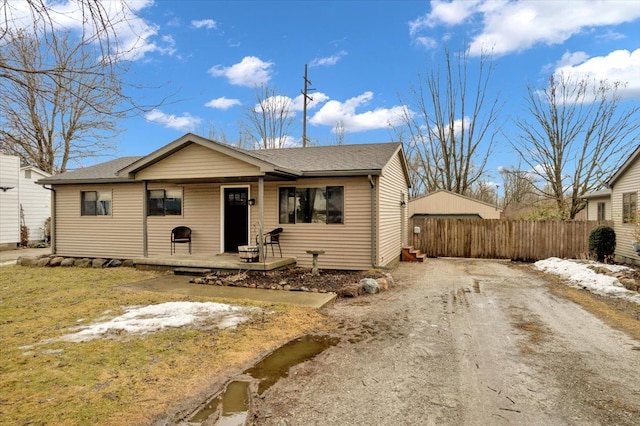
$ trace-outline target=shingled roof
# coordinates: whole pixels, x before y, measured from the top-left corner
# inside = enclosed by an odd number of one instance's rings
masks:
[[[194,135],[188,134],[165,146],[173,149],[163,154],[164,147],[145,157],[125,157],[52,176],[38,181],[43,184],[119,182],[130,182],[132,178],[123,173],[123,169],[143,167],[151,161],[159,161],[181,147],[195,142],[228,153],[236,152],[250,162],[256,161],[293,172],[299,176],[324,176],[340,174],[347,175],[370,174],[379,174],[402,144],[398,143],[381,143],[325,146],[256,150],[247,150],[223,144]]]

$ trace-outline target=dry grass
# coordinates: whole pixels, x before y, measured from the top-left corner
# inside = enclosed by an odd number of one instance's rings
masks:
[[[614,298],[601,296],[596,295],[586,290],[579,289],[562,284],[560,280],[556,280],[550,287],[552,294],[566,298],[580,305],[612,327],[622,331],[634,338],[640,340],[640,306],[632,302]]]
[[[153,277],[154,273],[122,268],[100,270],[73,268],[29,268],[10,266],[0,268],[0,331],[2,338],[0,349],[0,424],[71,424],[142,425],[186,407],[210,393],[230,376],[239,372],[260,356],[294,337],[314,329],[327,327],[327,320],[312,309],[278,305],[247,304],[264,308],[273,314],[257,314],[248,322],[233,330],[187,328],[173,329],[141,336],[122,335],[115,339],[102,339],[79,344],[55,340],[83,319],[91,322],[109,310],[111,316],[120,313],[122,306],[151,304],[182,300],[199,301],[214,301],[209,298],[127,290],[116,287],[124,284]]]

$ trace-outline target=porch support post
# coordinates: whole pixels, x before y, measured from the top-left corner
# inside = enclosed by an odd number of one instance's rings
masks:
[[[264,249],[263,233],[264,219],[264,177],[260,176],[258,179],[258,200],[259,222],[259,232],[258,236],[259,254],[259,262],[265,262]]]
[[[143,225],[142,229],[143,235],[143,257],[148,257],[148,237],[147,222],[148,200],[147,194],[148,186],[148,181],[144,180],[142,185],[143,189],[142,194],[143,199],[142,206],[143,206],[142,211],[143,218],[142,219]]]

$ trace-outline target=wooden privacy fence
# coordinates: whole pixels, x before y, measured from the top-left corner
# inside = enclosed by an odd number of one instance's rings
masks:
[[[521,261],[536,261],[550,257],[569,258],[578,258],[588,253],[588,240],[591,230],[596,226],[602,224],[611,226],[612,222],[604,221],[535,221],[496,219],[451,219],[429,218],[412,218],[409,230],[412,234],[409,239],[414,247],[430,257],[455,257],[478,258],[509,259]],[[420,228],[420,234],[413,233],[415,226]]]

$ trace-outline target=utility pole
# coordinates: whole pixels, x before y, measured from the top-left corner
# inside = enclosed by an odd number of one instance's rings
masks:
[[[303,148],[307,146],[308,141],[306,129],[307,121],[307,107],[308,101],[312,101],[313,99],[308,93],[317,89],[314,89],[309,87],[312,83],[307,76],[307,64],[305,64],[304,73],[304,88],[301,92],[304,98],[303,113],[303,125],[302,144]]]

